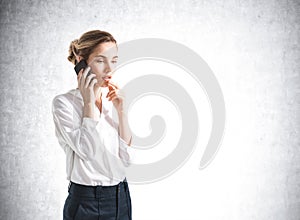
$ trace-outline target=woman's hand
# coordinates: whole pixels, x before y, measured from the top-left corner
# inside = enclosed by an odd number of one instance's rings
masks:
[[[96,99],[94,91],[94,86],[96,82],[97,84],[97,80],[95,77],[96,75],[92,73],[87,76],[90,70],[90,69],[89,65],[85,70],[81,69],[78,75],[78,87],[80,91],[83,98],[84,104],[88,105],[89,104],[95,104],[95,99]]]
[[[109,101],[112,101],[114,106],[118,112],[118,113],[122,113],[124,105],[124,96],[118,86],[113,83],[110,81],[108,82],[108,86],[109,92],[107,94],[106,99],[107,97]]]
[[[124,111],[124,105],[125,99],[124,94],[120,91],[119,87],[110,81],[109,80],[108,85],[109,91],[106,97],[107,97],[109,101],[112,101],[114,106],[116,109],[118,113],[119,121],[118,132],[120,137],[130,146],[131,145],[132,135],[129,126],[127,118],[127,114]]]

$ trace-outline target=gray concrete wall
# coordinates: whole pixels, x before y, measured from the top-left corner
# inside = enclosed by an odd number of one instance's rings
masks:
[[[62,211],[68,183],[65,179],[64,154],[60,148],[55,137],[51,111],[51,100],[57,94],[62,93],[76,86],[76,81],[71,64],[66,60],[69,42],[90,29],[99,29],[111,32],[119,42],[146,37],[163,38],[180,42],[194,50],[205,59],[216,75],[223,90],[227,109],[227,121],[226,132],[221,149],[214,162],[204,171],[188,170],[174,174],[171,186],[161,182],[146,187],[153,194],[146,194],[145,186],[132,186],[133,212],[135,220],[156,219],[190,219],[281,220],[296,220],[300,218],[300,172],[299,113],[300,109],[299,94],[300,89],[299,58],[299,22],[300,6],[298,1],[221,1],[194,1],[190,0],[174,1],[104,1],[100,0],[80,1],[4,1],[0,2],[1,21],[0,44],[1,51],[0,62],[1,106],[1,138],[0,219],[6,220],[23,219],[62,219]],[[165,192],[171,187],[176,194],[183,197],[162,196],[158,199],[154,196],[156,187]],[[180,190],[187,182],[195,187],[195,193],[186,195]]]

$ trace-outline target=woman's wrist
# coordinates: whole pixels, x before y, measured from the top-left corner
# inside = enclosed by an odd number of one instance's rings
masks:
[[[94,104],[90,103],[84,103],[83,116],[84,117],[94,118],[94,106],[95,108]]]
[[[124,109],[120,110],[118,110],[118,112],[119,118],[121,116],[122,117],[127,116],[127,111]]]

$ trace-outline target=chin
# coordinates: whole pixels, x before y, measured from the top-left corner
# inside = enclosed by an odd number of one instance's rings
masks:
[[[99,86],[103,88],[108,87],[108,84],[105,82],[104,82]]]

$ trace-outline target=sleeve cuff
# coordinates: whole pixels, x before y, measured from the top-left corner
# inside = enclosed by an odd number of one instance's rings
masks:
[[[125,166],[129,166],[132,162],[133,156],[132,149],[133,151],[132,147],[130,147],[120,136],[119,138],[120,156],[120,157],[123,161]]]
[[[96,127],[99,121],[92,118],[87,117],[83,117],[82,122],[82,126],[88,128],[88,129],[91,128],[92,128],[92,129]]]

